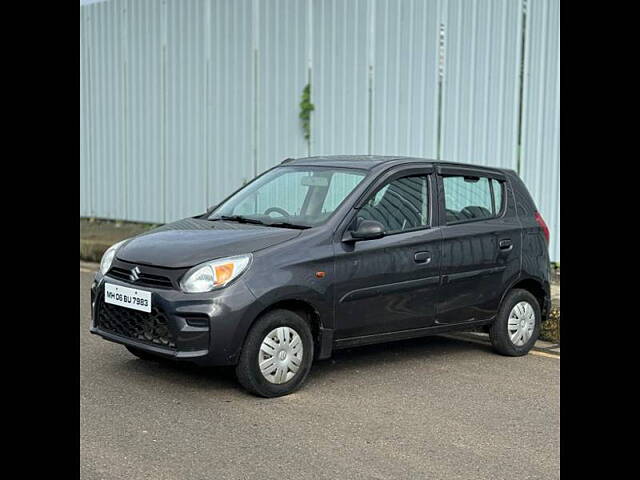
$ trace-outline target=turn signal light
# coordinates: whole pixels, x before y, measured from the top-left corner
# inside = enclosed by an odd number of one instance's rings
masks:
[[[231,278],[233,274],[234,267],[233,263],[225,263],[227,264],[216,265],[214,266],[215,274],[215,285],[221,285],[227,283]]]

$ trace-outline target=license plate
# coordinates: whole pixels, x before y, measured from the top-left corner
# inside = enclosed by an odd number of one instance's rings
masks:
[[[105,285],[104,299],[106,303],[149,313],[151,312],[151,292],[130,288],[107,283]]]

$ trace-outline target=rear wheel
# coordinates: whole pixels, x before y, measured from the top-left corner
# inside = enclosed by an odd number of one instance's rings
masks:
[[[236,376],[243,387],[252,393],[265,397],[276,397],[286,395],[294,391],[302,385],[308,375],[314,354],[314,347],[311,331],[307,322],[296,313],[286,310],[274,310],[259,318],[250,330],[245,341],[236,370]]]
[[[513,356],[522,356],[529,352],[539,337],[541,313],[537,299],[528,291],[521,289],[515,289],[508,293],[502,305],[495,321],[489,331],[492,344],[495,350],[502,355]]]

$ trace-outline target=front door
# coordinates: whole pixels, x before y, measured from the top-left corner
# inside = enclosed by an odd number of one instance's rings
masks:
[[[349,229],[355,229],[360,221],[367,219],[379,221],[385,227],[385,236],[381,238],[355,242],[343,242],[340,237],[336,243],[336,281],[335,285],[336,339],[376,334],[431,326],[435,320],[435,309],[439,284],[441,229],[432,225],[435,182],[429,170],[413,168],[399,169],[379,180],[365,200],[356,205],[357,209],[349,220]]]

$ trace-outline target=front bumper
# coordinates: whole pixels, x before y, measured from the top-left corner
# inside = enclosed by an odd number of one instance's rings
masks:
[[[174,289],[140,286],[125,282],[108,274],[103,276],[98,273],[91,289],[91,321],[90,332],[110,341],[138,348],[145,351],[171,359],[189,361],[203,365],[232,365],[236,363],[247,331],[261,307],[244,283],[239,281],[223,289],[203,294],[188,294]],[[166,325],[172,340],[170,344],[159,344],[146,340],[143,336],[133,337],[102,324],[104,317],[100,318],[100,308],[106,308],[103,300],[105,283],[109,283],[151,292],[151,303],[166,320]],[[125,320],[130,313],[132,322],[140,321],[141,315],[134,310],[108,305],[110,309],[116,308]]]

